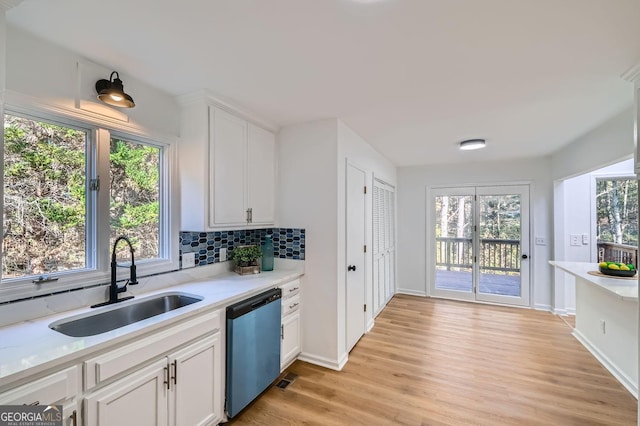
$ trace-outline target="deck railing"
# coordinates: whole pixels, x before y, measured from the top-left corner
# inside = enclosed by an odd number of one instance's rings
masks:
[[[626,263],[630,263],[637,267],[638,251],[638,247],[629,245],[619,244],[608,242],[598,242],[597,244],[598,262],[606,261]]]
[[[520,241],[509,239],[480,239],[479,244],[479,254],[478,259],[480,268],[484,270],[500,271],[505,272],[516,272],[520,271]],[[473,258],[472,239],[468,238],[442,237],[436,239],[436,265],[445,267],[449,271],[452,267],[459,268],[471,268],[473,263]]]

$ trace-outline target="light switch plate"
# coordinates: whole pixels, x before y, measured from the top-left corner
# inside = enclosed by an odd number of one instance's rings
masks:
[[[182,269],[195,267],[195,253],[191,252],[193,253],[183,253],[182,258]]]
[[[570,245],[573,246],[578,246],[582,245],[581,242],[581,235],[577,234],[570,234]]]
[[[535,243],[536,245],[545,246],[547,244],[546,239],[547,238],[541,237],[535,237]]]
[[[219,250],[219,258],[220,262],[228,261],[227,260],[227,248],[222,248],[222,246]]]
[[[582,244],[584,245],[588,245],[589,243],[589,235],[587,234],[582,234]]]

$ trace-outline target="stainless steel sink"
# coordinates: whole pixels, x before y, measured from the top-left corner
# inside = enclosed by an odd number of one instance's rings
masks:
[[[126,304],[109,310],[79,317],[67,318],[51,323],[49,328],[72,337],[83,337],[95,335],[116,329],[158,315],[201,301],[202,297],[180,293],[166,293],[160,295]]]

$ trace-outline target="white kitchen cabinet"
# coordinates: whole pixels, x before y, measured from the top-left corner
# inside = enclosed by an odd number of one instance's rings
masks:
[[[0,405],[63,405],[63,425],[68,426],[75,426],[82,423],[75,398],[80,389],[80,367],[76,365],[38,379],[33,380],[10,391],[0,394]]]
[[[154,362],[150,365],[115,382],[87,396],[84,402],[84,412],[87,424],[96,426],[129,424],[144,425],[200,425],[215,424],[223,418],[223,404],[222,389],[223,377],[220,338],[220,333],[215,333]]]
[[[300,296],[301,280],[297,279],[281,286],[282,294],[281,305],[282,303],[281,342],[281,371],[283,371],[292,363],[296,360],[301,351],[301,323]]]
[[[209,109],[210,115],[210,155],[209,172],[211,179],[210,188],[209,227],[274,224],[275,164],[275,138],[274,134],[228,112],[212,105]]]
[[[221,229],[235,229],[275,224],[275,179],[276,175],[275,136],[268,126],[257,125],[242,115],[207,98],[196,101],[192,99],[183,102],[181,114],[181,137],[179,145],[179,169],[182,200],[182,230],[201,231]]]
[[[162,359],[86,397],[84,401],[84,416],[87,425],[96,426],[128,425],[145,426],[168,426],[168,420],[166,382],[169,378],[169,374],[166,360]]]

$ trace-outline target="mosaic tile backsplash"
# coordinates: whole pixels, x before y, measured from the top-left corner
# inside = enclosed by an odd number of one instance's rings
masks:
[[[219,250],[223,247],[227,248],[228,257],[236,246],[253,244],[260,245],[264,243],[266,235],[271,234],[274,248],[274,257],[301,260],[305,260],[305,230],[297,228],[267,228],[263,229],[255,229],[207,232],[196,232],[184,231],[180,232],[180,265],[182,265],[182,253],[196,253],[196,267],[219,262]]]

